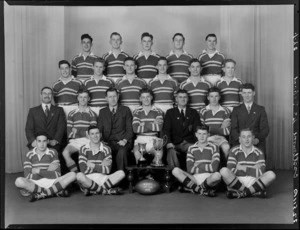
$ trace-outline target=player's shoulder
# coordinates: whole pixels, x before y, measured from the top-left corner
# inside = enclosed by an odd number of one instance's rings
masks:
[[[233,155],[237,155],[237,154],[240,150],[240,145],[235,145],[237,146],[233,146],[230,150],[230,151]]]
[[[224,60],[225,58],[225,54],[222,52],[218,51],[217,53],[221,56],[223,57]]]
[[[81,56],[82,55],[78,54],[74,56],[72,60],[73,61],[74,61],[81,57]]]

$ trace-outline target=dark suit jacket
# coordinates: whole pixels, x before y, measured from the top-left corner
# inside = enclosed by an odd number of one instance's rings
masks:
[[[196,110],[188,107],[186,108],[185,121],[183,119],[177,107],[176,107],[168,110],[167,109],[166,115],[164,120],[163,133],[163,134],[167,136],[168,140],[167,139],[167,144],[169,143],[178,144],[185,140],[190,143],[194,143],[196,142],[195,131],[196,126],[202,125],[201,124],[200,117]]]
[[[234,108],[232,113],[231,116],[231,125],[230,142],[234,145],[239,144],[239,134],[240,130],[247,128],[248,128],[252,129],[256,138],[258,138],[260,143],[264,143],[267,136],[268,136],[269,132],[269,128],[267,115],[263,106],[258,105],[255,103],[253,103],[251,109],[250,113],[249,115],[246,107],[244,103],[239,106]]]
[[[64,112],[62,108],[52,105],[51,105],[50,109],[50,113],[48,117],[48,119],[46,116],[42,107],[42,105],[38,105],[40,106],[30,108],[28,115],[25,129],[26,135],[26,137],[28,141],[28,147],[31,148],[31,144],[35,139],[35,134],[38,132],[46,132],[48,135],[50,140],[55,140],[61,143],[64,133],[66,129],[66,120]]]
[[[116,123],[115,123],[117,128],[115,137],[111,135],[112,127],[112,114],[108,106],[100,110],[97,123],[101,133],[102,133],[103,139],[106,142],[108,142],[112,140],[112,139],[117,140],[127,139],[127,142],[132,143],[133,134],[132,121],[133,118],[130,110],[127,106],[118,105],[118,107],[115,115],[116,117]]]

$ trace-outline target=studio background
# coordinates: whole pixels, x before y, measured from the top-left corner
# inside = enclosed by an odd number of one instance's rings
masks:
[[[293,101],[293,21],[293,5],[235,6],[164,6],[96,7],[32,6],[11,6],[4,2],[5,40],[5,126],[6,172],[10,173],[23,171],[22,163],[25,155],[28,150],[26,146],[25,125],[29,108],[40,104],[40,89],[44,86],[51,86],[59,78],[58,67],[58,61],[64,59],[71,61],[73,57],[81,51],[80,36],[84,33],[88,33],[94,38],[92,50],[95,54],[101,56],[110,49],[109,37],[112,32],[119,32],[123,38],[122,49],[130,55],[140,52],[140,37],[143,32],[148,32],[154,35],[154,42],[153,49],[157,54],[166,56],[172,48],[172,36],[177,32],[184,33],[186,40],[185,50],[196,58],[205,48],[205,36],[210,33],[215,33],[218,38],[217,49],[224,53],[227,58],[232,58],[237,61],[236,76],[244,82],[253,83],[256,87],[256,96],[255,101],[259,104],[265,106],[269,121],[270,131],[267,141],[267,167],[275,169],[292,169],[292,143],[293,131],[292,127]]]

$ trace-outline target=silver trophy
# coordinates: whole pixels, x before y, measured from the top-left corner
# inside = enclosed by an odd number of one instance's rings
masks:
[[[154,157],[154,158],[151,164],[153,166],[159,167],[160,166],[164,166],[163,161],[162,163],[163,151],[163,147],[166,143],[167,141],[167,137],[165,136],[162,138],[158,138],[158,137],[153,139]]]
[[[148,143],[138,143],[138,147],[140,154],[141,152],[141,156],[138,160],[138,162],[137,166],[140,167],[145,167],[147,166],[147,162],[145,158],[144,159],[144,155],[146,152],[146,144]]]

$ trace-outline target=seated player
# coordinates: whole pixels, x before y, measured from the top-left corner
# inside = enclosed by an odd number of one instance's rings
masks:
[[[88,144],[89,140],[87,136],[87,130],[90,125],[97,125],[97,116],[95,112],[91,110],[91,109],[87,104],[89,100],[89,93],[85,90],[80,90],[78,93],[78,99],[79,105],[77,109],[71,111],[67,119],[67,135],[69,139],[69,144],[65,148],[62,153],[65,160],[67,166],[70,171],[78,172],[78,170],[75,161],[71,157],[71,155],[80,150],[81,146]]]
[[[235,77],[234,72],[235,74],[235,69],[236,63],[234,60],[230,59],[226,59],[224,63],[224,67],[223,70],[225,74],[226,75],[220,79],[216,84],[216,86],[220,89],[221,93],[221,99],[220,104],[223,106],[228,108],[232,112],[233,108],[238,106],[242,103],[241,88],[243,84],[241,80]]]
[[[162,130],[163,122],[163,112],[159,109],[153,106],[152,107],[153,92],[149,89],[145,88],[140,91],[140,99],[142,106],[133,112],[133,120],[132,124],[133,128],[133,132],[137,134],[137,138],[134,143],[134,155],[137,163],[141,156],[141,154],[138,149],[138,143],[146,143],[146,149],[147,153],[154,154],[153,143],[153,139],[158,136],[159,132]]]
[[[168,109],[173,108],[175,99],[174,96],[178,89],[178,85],[177,81],[167,74],[167,67],[168,69],[167,60],[165,57],[160,57],[158,62],[157,67],[159,74],[149,82],[149,86],[150,88],[153,92],[154,96],[153,105],[157,108],[161,109],[164,113],[165,114]]]
[[[261,150],[254,146],[253,143],[255,137],[250,129],[241,129],[239,139],[240,145],[234,147],[230,149],[228,158],[227,167],[222,168],[220,172],[224,181],[227,185],[228,190],[227,197],[231,199],[234,198],[241,198],[253,196],[257,196],[263,198],[267,196],[266,192],[266,188],[275,180],[276,176],[273,171],[266,171],[265,159],[264,154]]]
[[[122,38],[120,34],[116,32],[113,32],[110,36],[110,44],[112,49],[107,53],[103,55],[103,58],[106,62],[106,76],[113,80],[114,82],[115,83],[124,76],[125,72],[123,66],[124,68],[124,61],[129,55],[122,50],[121,47],[122,42]]]
[[[90,140],[89,144],[81,147],[79,157],[79,163],[80,171],[77,175],[77,181],[79,184],[81,189],[86,196],[95,194],[116,195],[122,194],[118,188],[111,188],[120,182],[125,176],[125,171],[119,170],[109,176],[111,169],[112,162],[111,149],[101,141],[101,134],[97,126],[90,126],[88,129],[88,136]]]
[[[53,87],[54,100],[56,104],[57,105],[63,108],[67,119],[68,114],[70,111],[75,109],[78,107],[77,102],[78,104],[77,98],[78,92],[82,87],[82,82],[74,78],[74,76],[70,75],[70,64],[69,62],[65,60],[61,60],[58,64],[59,66],[60,78],[54,83],[52,89]]]
[[[25,195],[29,195],[29,201],[32,202],[37,200],[55,196],[60,196],[64,197],[69,196],[68,192],[64,189],[71,183],[76,180],[76,176],[74,172],[70,172],[61,177],[60,164],[56,150],[47,148],[47,145],[49,141],[47,134],[43,132],[38,132],[35,139],[36,143],[36,147],[31,150],[26,154],[24,162],[24,177],[18,177],[15,182],[16,187],[21,189],[21,194]]]
[[[201,122],[209,127],[210,136],[208,139],[208,141],[213,143],[219,147],[221,147],[224,156],[224,163],[227,159],[230,146],[226,138],[230,133],[230,110],[225,107],[223,107],[219,104],[220,96],[220,90],[214,86],[208,90],[208,96],[207,96],[209,103],[206,107],[200,110],[200,116]]]
[[[136,65],[134,59],[130,57],[125,58],[124,68],[127,74],[117,81],[116,86],[117,90],[119,91],[120,97],[120,103],[121,105],[129,107],[132,113],[136,109],[140,106],[139,94],[140,90],[146,87],[147,87],[147,83],[142,79],[137,77],[135,74]]]
[[[181,169],[176,167],[172,170],[172,174],[186,187],[193,193],[201,194],[208,196],[216,196],[215,192],[216,186],[220,183],[221,179],[221,175],[218,171],[220,160],[220,155],[218,151],[218,147],[208,141],[209,134],[208,127],[204,125],[197,127],[195,134],[198,140],[194,145],[190,146],[188,150],[186,162],[187,166],[187,173]]]
[[[190,63],[189,71],[190,71],[191,76],[185,81],[180,84],[179,88],[187,91],[189,96],[189,107],[194,109],[198,112],[199,112],[201,108],[205,107],[207,98],[207,94],[208,90],[211,86],[212,85],[201,77],[200,76],[200,64],[199,60],[195,59],[192,59]]]
[[[97,115],[98,116],[101,109],[107,106],[107,102],[105,96],[106,90],[109,88],[114,86],[113,80],[103,75],[103,72],[105,68],[105,63],[104,59],[100,58],[96,58],[93,64],[94,71],[94,75],[84,82],[84,88],[88,90],[90,95],[90,99],[89,104],[90,107]]]

